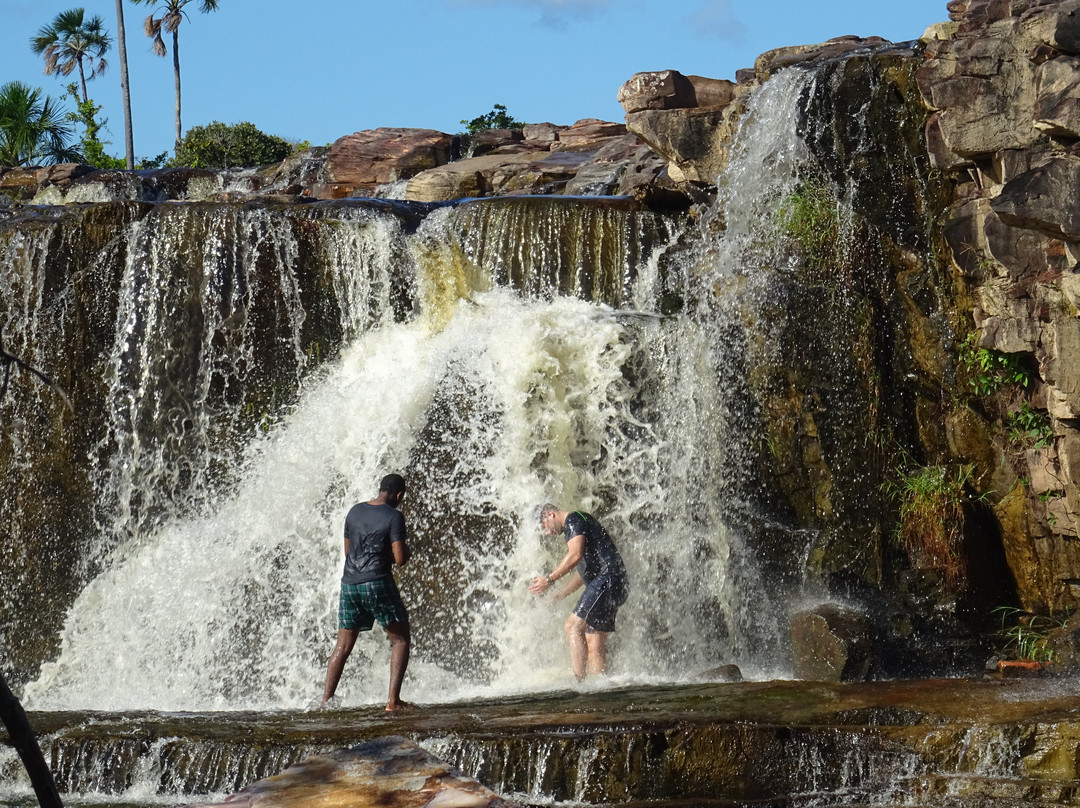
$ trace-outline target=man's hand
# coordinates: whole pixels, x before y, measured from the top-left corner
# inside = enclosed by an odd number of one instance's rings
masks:
[[[532,594],[540,596],[544,595],[550,588],[552,584],[546,576],[539,576],[532,580],[528,588]]]

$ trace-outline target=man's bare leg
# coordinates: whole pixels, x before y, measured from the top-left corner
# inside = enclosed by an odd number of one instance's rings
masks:
[[[586,673],[586,667],[588,656],[588,651],[586,639],[586,624],[584,620],[571,612],[566,622],[564,628],[569,644],[572,670],[575,676],[579,681],[584,680]]]
[[[329,659],[322,701],[323,706],[334,696],[346,662],[353,649],[359,632],[352,629],[339,629],[335,646]]]
[[[403,623],[392,623],[384,627],[391,644],[390,679],[388,700],[385,710],[390,711],[409,708],[413,705],[401,700],[400,692],[410,655],[411,640],[410,627],[408,621]]]
[[[588,650],[588,669],[590,674],[606,674],[606,643],[607,633],[603,632],[587,632],[585,636]]]

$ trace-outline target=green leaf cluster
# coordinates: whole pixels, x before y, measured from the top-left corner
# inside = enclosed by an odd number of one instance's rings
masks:
[[[1026,389],[1031,385],[1031,376],[1020,356],[975,346],[976,335],[972,332],[960,345],[959,358],[973,390],[980,396],[988,396],[1009,385],[1013,385]]]
[[[13,81],[0,86],[0,166],[27,166],[81,161],[79,151],[69,145],[72,129],[61,108],[48,96],[43,96],[41,88],[33,88],[21,82]]]
[[[524,122],[517,121],[507,113],[507,106],[496,103],[491,111],[470,120],[462,119],[460,123],[465,124],[468,133],[473,134],[490,129],[521,129],[525,126]]]
[[[1006,425],[1010,442],[1017,444],[1029,445],[1035,449],[1042,449],[1049,445],[1053,437],[1053,429],[1049,415],[1045,412],[1031,408],[1028,402],[1024,401],[1017,410],[1008,413],[1006,417]]]
[[[191,127],[183,138],[171,165],[201,168],[224,168],[255,167],[279,162],[294,151],[294,145],[280,137],[264,133],[251,123],[245,122],[231,125],[215,121],[207,125]]]
[[[83,163],[102,169],[123,169],[127,166],[123,159],[108,155],[105,151],[105,143],[101,141],[98,134],[108,122],[107,118],[97,121],[97,116],[103,107],[89,98],[84,100],[80,97],[77,83],[70,83],[67,87],[67,94],[74,101],[77,111],[67,113],[66,120],[74,124],[81,125],[84,129],[79,149]]]

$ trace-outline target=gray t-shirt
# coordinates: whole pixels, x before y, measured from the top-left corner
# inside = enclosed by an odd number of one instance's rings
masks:
[[[368,582],[391,574],[393,565],[392,542],[405,541],[406,531],[404,517],[399,511],[387,504],[371,505],[365,502],[353,505],[346,517],[344,534],[348,544],[342,580],[343,584],[356,584]]]

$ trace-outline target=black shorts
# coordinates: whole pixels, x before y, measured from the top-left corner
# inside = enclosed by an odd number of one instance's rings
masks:
[[[618,609],[627,600],[628,588],[626,581],[609,575],[601,575],[586,585],[585,590],[575,607],[573,613],[585,621],[590,632],[610,632],[615,630],[615,620]]]

